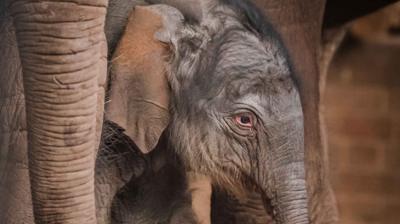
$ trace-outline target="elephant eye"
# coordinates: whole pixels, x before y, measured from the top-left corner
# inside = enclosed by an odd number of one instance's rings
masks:
[[[252,128],[254,125],[254,120],[253,116],[249,113],[240,113],[242,114],[238,114],[234,115],[234,120],[236,123],[236,124],[246,128]]]

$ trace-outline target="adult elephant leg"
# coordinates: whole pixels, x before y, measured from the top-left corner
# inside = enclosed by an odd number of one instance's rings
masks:
[[[23,82],[25,91],[27,120],[29,166],[35,221],[39,223],[96,223],[94,185],[94,171],[96,150],[98,146],[103,112],[104,85],[106,73],[106,44],[103,30],[107,3],[106,0],[57,1],[15,0],[12,6],[12,10],[23,71]]]

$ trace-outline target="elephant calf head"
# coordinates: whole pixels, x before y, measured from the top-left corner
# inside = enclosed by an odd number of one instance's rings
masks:
[[[161,85],[169,94],[169,116],[163,115],[158,130],[162,130],[168,124],[166,131],[169,136],[169,145],[174,148],[188,170],[211,177],[213,183],[235,192],[240,192],[250,184],[262,192],[266,207],[276,223],[309,223],[304,164],[304,144],[303,117],[299,94],[294,81],[289,61],[284,47],[278,36],[259,10],[246,0],[214,0],[190,1],[165,0],[160,2],[176,7],[161,5],[148,6],[148,9],[158,11],[163,21],[163,27],[154,37],[169,47],[169,56],[163,56],[167,62],[163,64],[169,85]],[[160,106],[156,102],[143,99],[152,93],[146,93],[136,97],[154,107]],[[146,75],[136,76],[136,81],[146,80],[142,87],[148,86]],[[147,129],[142,127],[139,119],[131,125],[136,129]],[[148,116],[144,110],[135,110],[141,116]],[[155,145],[151,141],[142,145]],[[152,128],[158,125],[152,122]],[[160,114],[167,113],[164,109]],[[164,121],[167,116],[169,122]]]

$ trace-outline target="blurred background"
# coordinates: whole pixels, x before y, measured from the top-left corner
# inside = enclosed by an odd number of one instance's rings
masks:
[[[358,20],[351,24],[350,29],[334,58],[329,70],[327,84],[324,99],[326,124],[327,128],[331,173],[331,179],[338,201],[341,223],[346,224],[400,224],[400,218],[400,3],[388,7],[378,12]]]

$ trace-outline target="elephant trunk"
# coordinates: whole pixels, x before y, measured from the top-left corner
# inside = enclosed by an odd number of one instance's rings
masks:
[[[45,1],[35,0],[20,0],[13,2],[12,8],[23,72],[23,78],[26,100],[26,107],[28,134],[29,168],[35,219],[36,223],[96,223],[94,184],[94,174],[96,150],[98,146],[102,120],[104,91],[103,87],[106,76],[106,44],[104,34],[104,24],[107,0],[83,0],[69,1],[49,0]]]
[[[276,192],[274,192],[275,197],[274,197],[272,202],[276,213],[276,218],[279,224],[305,224],[309,223],[306,184],[304,172],[304,163],[297,162],[275,170],[276,174],[275,182]]]
[[[307,224],[311,222],[309,220],[308,207],[307,186],[305,173],[303,117],[301,116],[294,116],[293,119],[289,119],[286,123],[273,127],[275,135],[271,135],[270,146],[272,150],[268,152],[269,162],[270,167],[261,167],[264,173],[264,177],[260,182],[265,194],[270,200],[274,213],[275,218],[278,224]]]

